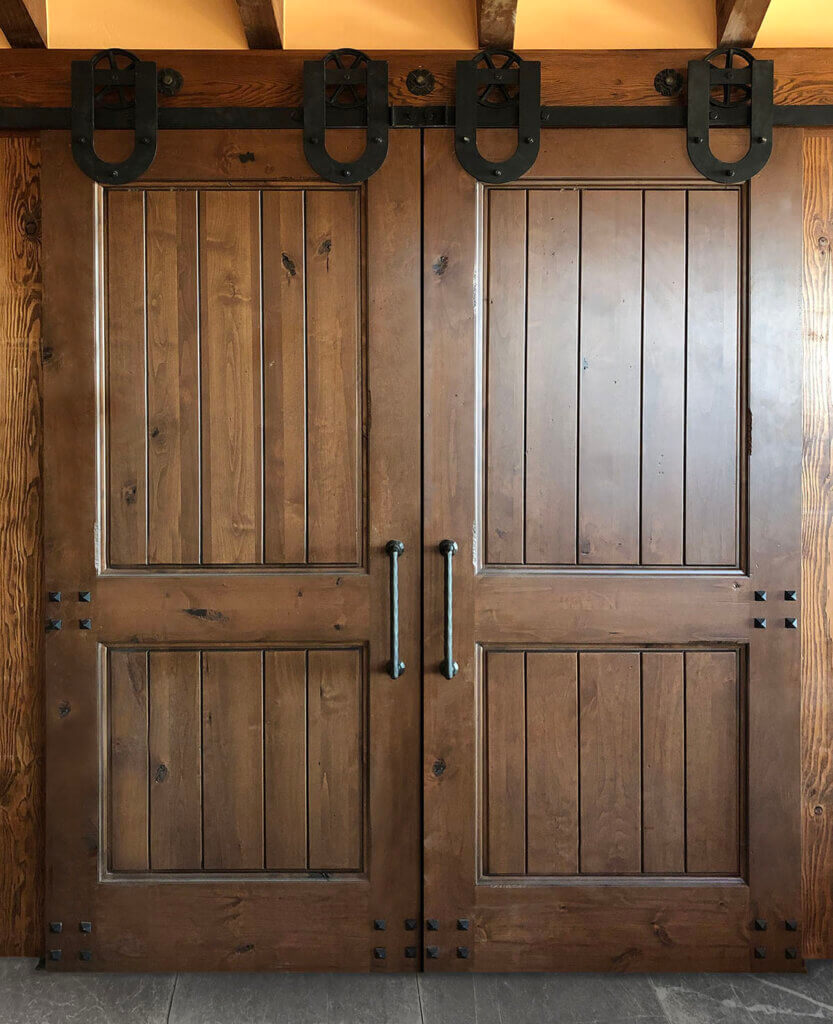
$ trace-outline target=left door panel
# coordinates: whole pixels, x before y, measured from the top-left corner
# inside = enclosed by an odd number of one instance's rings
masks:
[[[363,186],[338,187],[319,181],[304,160],[300,133],[168,133],[148,176],[132,187],[99,187],[75,168],[66,135],[44,138],[45,454],[47,629],[47,965],[68,970],[405,970],[418,965],[419,937],[405,927],[419,919],[420,306],[419,139],[407,132],[394,137],[385,167]],[[404,542],[399,565],[399,644],[407,670],[396,680],[389,673],[389,540]],[[340,160],[362,140],[339,132]]]

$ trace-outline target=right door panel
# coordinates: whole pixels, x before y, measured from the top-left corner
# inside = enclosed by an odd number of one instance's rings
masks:
[[[429,968],[491,970],[665,969],[782,969],[799,966],[799,653],[797,609],[800,483],[800,139],[786,131],[769,165],[749,186],[717,186],[694,175],[677,132],[545,132],[536,168],[518,184],[496,188],[478,185],[457,165],[449,133],[426,133],[425,179],[425,857]],[[444,624],[446,562],[437,547],[445,537],[453,541],[451,623]],[[450,679],[440,670],[449,640],[460,671]]]

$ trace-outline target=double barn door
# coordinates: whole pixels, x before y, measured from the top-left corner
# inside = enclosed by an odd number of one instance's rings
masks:
[[[333,186],[314,178],[296,132],[163,133],[154,167],[137,186],[99,188],[77,171],[65,136],[44,139],[45,435],[48,744],[47,965],[61,969],[436,970],[778,969],[800,964],[798,773],[798,542],[800,486],[799,141],[784,130],[768,167],[748,186],[716,186],[693,176],[679,132],[545,132],[536,168],[515,185],[483,188],[457,165],[450,131],[394,131],[386,164],[364,186]],[[398,564],[399,677],[391,669],[391,540],[403,542]],[[362,139],[341,131],[327,143],[345,159]]]

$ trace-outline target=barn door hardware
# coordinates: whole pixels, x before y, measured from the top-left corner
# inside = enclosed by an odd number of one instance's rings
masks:
[[[706,177],[713,181],[724,183],[728,180],[739,182],[748,181],[764,167],[772,151],[773,105],[773,61],[755,59],[747,51],[731,47],[724,47],[714,51],[702,60],[691,60],[688,65],[687,116],[688,152],[693,165]],[[712,153],[709,140],[709,129],[724,111],[736,109],[748,110],[750,144],[745,156],[733,163],[721,161]],[[714,64],[715,60],[723,60],[723,67]],[[742,63],[736,67],[736,58]]]
[[[71,86],[72,104],[71,115],[72,151],[76,163],[87,176],[100,183],[125,183],[133,181],[149,168],[155,156],[157,145],[157,71],[155,62],[140,60],[130,52],[118,49],[109,49],[96,54],[90,61],[72,61]],[[119,162],[105,162],[95,152],[96,119],[98,110],[121,111],[132,121],[134,132],[134,145],[129,157]]]
[[[445,539],[440,542],[438,548],[444,560],[444,657],[440,666],[440,671],[445,678],[450,679],[458,673],[458,666],[453,657],[453,558],[459,548],[454,540]],[[430,919],[427,927],[432,930]]]
[[[404,551],[404,545],[402,541],[396,540],[389,540],[386,546],[386,551],[390,558],[390,646],[391,656],[388,665],[388,671],[391,678],[398,679],[404,671],[405,663],[400,659],[399,638],[399,585],[398,562],[399,557]]]
[[[459,162],[470,175],[482,182],[506,182],[515,180],[532,167],[539,152],[541,120],[540,93],[540,62],[524,60],[511,50],[482,50],[471,61],[457,61],[455,150]],[[477,144],[477,131],[482,110],[492,112],[503,110],[510,112],[518,130],[518,141],[514,154],[506,160],[499,162],[487,160],[480,154]]]
[[[346,48],[331,52],[320,61],[305,61],[303,76],[303,105],[304,151],[308,163],[324,179],[337,183],[365,181],[380,168],[387,154],[388,144],[388,65],[386,61],[372,60],[360,51]],[[327,153],[325,136],[329,110],[342,114],[351,110],[366,127],[366,144],[362,155],[352,162],[338,162]]]

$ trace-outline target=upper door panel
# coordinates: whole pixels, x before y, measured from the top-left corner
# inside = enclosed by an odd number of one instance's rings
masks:
[[[110,568],[257,566],[280,567],[358,567],[364,559],[363,353],[362,206],[358,189],[202,189],[108,191],[104,196],[105,297],[103,435],[106,470],[103,564]]]
[[[485,566],[741,567],[740,540],[744,509],[740,484],[744,455],[740,417],[743,395],[742,307],[740,283],[744,260],[742,192],[736,188],[543,186],[485,191],[485,462],[483,506],[486,524]]]

